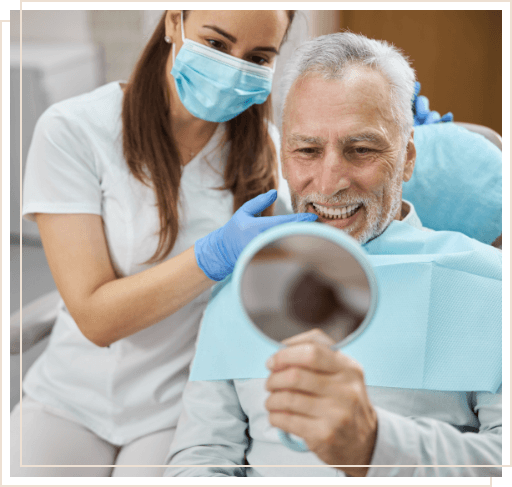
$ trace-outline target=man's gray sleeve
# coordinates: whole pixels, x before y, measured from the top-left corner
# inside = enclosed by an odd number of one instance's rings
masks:
[[[377,438],[369,470],[366,476],[501,476],[501,468],[493,465],[502,465],[502,423],[501,388],[498,394],[493,394],[484,392],[474,393],[471,396],[473,402],[471,406],[478,416],[480,427],[477,432],[469,432],[439,420],[423,417],[404,417],[377,407],[378,423]],[[415,465],[411,467],[381,467],[377,465]],[[471,465],[492,465],[487,467],[475,467]],[[431,465],[446,465],[444,468]]]
[[[240,405],[233,381],[196,381],[188,382],[183,395],[183,409],[166,463],[170,465],[165,471],[164,476],[192,476],[197,477],[228,476],[234,476],[245,477],[245,467],[235,467],[245,464],[244,458],[248,443],[248,438],[246,434],[247,424],[247,419]],[[204,468],[200,465],[217,465]],[[187,467],[182,465],[194,465],[194,467]]]

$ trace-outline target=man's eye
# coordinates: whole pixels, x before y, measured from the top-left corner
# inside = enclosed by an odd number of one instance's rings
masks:
[[[359,155],[365,155],[373,151],[372,150],[372,149],[365,147],[357,147],[356,149],[355,147],[355,152]]]
[[[300,148],[302,149],[298,149],[296,152],[306,155],[313,155],[317,153],[318,153],[318,149],[314,148]]]

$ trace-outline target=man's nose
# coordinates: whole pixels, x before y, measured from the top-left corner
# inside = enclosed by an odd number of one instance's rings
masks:
[[[321,165],[317,187],[318,191],[327,196],[331,196],[342,190],[348,189],[350,186],[350,169],[349,164],[346,160],[343,155],[336,151],[327,151]]]

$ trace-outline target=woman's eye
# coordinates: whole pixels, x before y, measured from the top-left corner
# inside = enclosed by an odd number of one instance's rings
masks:
[[[217,40],[213,39],[207,39],[208,44],[209,43],[212,48],[219,50],[225,49],[225,47],[223,43]]]
[[[253,56],[249,59],[250,61],[251,62],[260,65],[268,64],[269,61],[266,59],[262,57],[258,56]]]

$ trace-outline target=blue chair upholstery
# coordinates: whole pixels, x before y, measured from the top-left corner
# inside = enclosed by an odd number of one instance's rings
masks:
[[[497,143],[492,143],[489,138],[471,130],[471,124],[460,125],[449,122],[437,124],[416,126],[414,137],[417,153],[415,168],[411,180],[403,185],[403,198],[412,202],[424,226],[436,230],[448,230],[461,232],[482,242],[492,244],[502,233],[502,153]],[[497,140],[501,143],[496,133]]]

